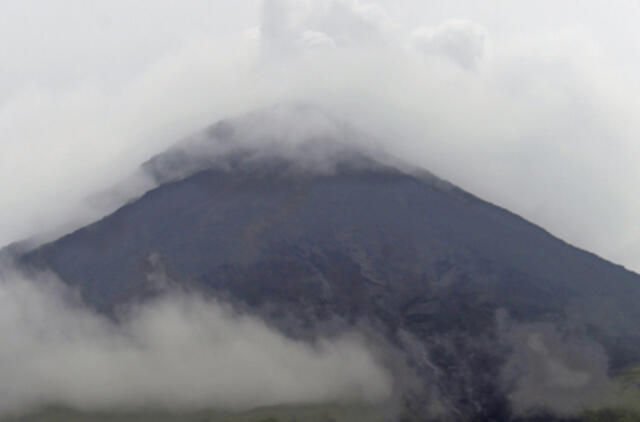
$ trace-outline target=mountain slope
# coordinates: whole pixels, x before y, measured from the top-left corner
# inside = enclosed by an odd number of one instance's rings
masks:
[[[507,418],[511,408],[506,399],[511,389],[504,381],[505,365],[516,346],[505,339],[495,315],[507,315],[512,324],[550,324],[567,336],[579,336],[604,347],[612,372],[638,361],[640,348],[640,276],[569,245],[536,226],[424,172],[413,170],[345,141],[361,135],[327,123],[313,111],[303,110],[303,116],[323,122],[321,132],[299,144],[238,144],[258,127],[281,124],[269,112],[219,123],[196,138],[148,161],[144,167],[160,185],[102,220],[25,254],[20,260],[27,266],[51,269],[67,282],[79,287],[86,301],[103,312],[114,313],[119,306],[149,297],[164,283],[180,283],[208,294],[225,295],[263,313],[291,335],[301,334],[278,319],[286,313],[296,316],[307,330],[336,317],[348,324],[366,320],[406,354],[410,366],[423,381],[423,388],[407,393],[410,408],[428,400],[420,395],[436,396],[457,417]],[[283,133],[266,131],[271,142]]]

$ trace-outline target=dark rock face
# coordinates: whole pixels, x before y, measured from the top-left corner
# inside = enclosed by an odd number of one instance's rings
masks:
[[[434,178],[377,162],[364,153],[345,152],[329,172],[304,171],[287,158],[266,157],[244,160],[246,152],[237,151],[218,159],[225,165],[199,166],[164,183],[106,218],[22,256],[24,265],[51,268],[65,281],[79,287],[87,302],[103,312],[112,312],[119,304],[142,299],[154,291],[149,281],[158,270],[171,279],[208,293],[229,295],[251,307],[286,310],[311,324],[337,316],[348,322],[372,320],[386,338],[405,351],[411,366],[456,418],[479,420],[510,420],[507,388],[500,380],[500,371],[509,353],[509,346],[500,341],[495,312],[502,309],[518,322],[540,321],[577,326],[606,349],[612,369],[630,364],[640,357],[640,276],[565,243],[515,215]],[[418,409],[429,400],[418,392],[408,393],[409,406]],[[217,127],[222,136],[228,136],[228,127]]]

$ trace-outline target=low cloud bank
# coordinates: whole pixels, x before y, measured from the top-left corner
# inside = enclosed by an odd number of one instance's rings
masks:
[[[95,313],[82,304],[77,295],[52,275],[43,273],[30,278],[8,265],[0,267],[0,375],[0,414],[30,410],[45,405],[60,405],[82,410],[137,410],[141,409],[194,410],[207,408],[241,410],[267,405],[356,401],[374,403],[389,399],[392,391],[391,378],[361,337],[354,333],[308,343],[287,338],[255,317],[240,314],[226,304],[175,291],[133,308],[116,322]]]

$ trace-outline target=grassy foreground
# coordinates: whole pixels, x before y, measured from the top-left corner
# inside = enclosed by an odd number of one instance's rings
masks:
[[[259,409],[238,413],[211,411],[189,412],[178,413],[160,412],[82,412],[64,408],[50,408],[26,415],[9,417],[0,417],[0,422],[352,422],[356,421],[379,422],[386,422],[395,420],[393,409],[386,407],[358,405],[354,404],[344,405],[333,404],[331,405],[279,406]],[[613,380],[621,387],[619,399],[613,406],[606,408],[585,410],[578,418],[584,422],[640,422],[640,365],[619,373]]]
[[[619,403],[613,407],[604,409],[590,410],[583,413],[582,418],[585,422],[640,422],[640,365],[631,368],[621,373],[613,379],[620,386],[621,390]]]
[[[316,406],[282,406],[258,409],[239,413],[208,411],[181,413],[156,412],[81,412],[69,409],[59,408],[50,408],[26,415],[0,418],[0,422],[125,422],[345,422],[360,421],[383,422],[391,420],[392,410],[378,407],[358,405],[320,405]]]

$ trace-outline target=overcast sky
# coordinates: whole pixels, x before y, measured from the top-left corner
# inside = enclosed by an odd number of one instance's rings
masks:
[[[347,0],[129,1],[0,1],[0,245],[59,226],[93,218],[101,212],[87,205],[84,198],[125,178],[137,165],[181,137],[224,116],[280,102],[298,100],[320,104],[380,138],[391,152],[425,167],[476,194],[520,214],[567,241],[640,271],[640,170],[636,163],[640,154],[640,77],[640,1],[510,1]]]

